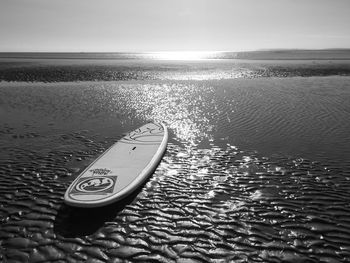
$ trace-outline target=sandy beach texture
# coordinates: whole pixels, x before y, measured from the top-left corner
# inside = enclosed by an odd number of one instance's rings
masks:
[[[350,258],[350,90],[349,61],[242,61],[169,62],[121,61],[117,62],[85,61],[7,61],[0,63],[0,212],[0,261],[5,262],[348,262]],[[129,131],[149,121],[161,121],[168,126],[170,133],[168,148],[157,170],[141,188],[125,200],[99,209],[79,209],[66,206],[63,202],[64,192],[76,176],[114,142]]]

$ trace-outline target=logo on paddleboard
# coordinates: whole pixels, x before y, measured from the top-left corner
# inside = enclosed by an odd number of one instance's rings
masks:
[[[116,176],[111,176],[107,177],[97,177],[81,178],[77,184],[75,186],[74,193],[89,194],[89,193],[94,194],[111,193],[113,190],[115,183],[116,180]]]

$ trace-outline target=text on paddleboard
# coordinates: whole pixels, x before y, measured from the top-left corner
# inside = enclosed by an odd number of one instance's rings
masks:
[[[94,168],[96,169],[92,169],[88,171],[92,172],[92,175],[107,175],[112,172],[111,170],[103,168]]]

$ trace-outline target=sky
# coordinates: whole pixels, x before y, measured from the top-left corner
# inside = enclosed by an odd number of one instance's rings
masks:
[[[143,52],[166,51],[243,51],[265,49],[305,49],[350,48],[350,0],[171,0],[8,0],[0,0],[0,52]]]

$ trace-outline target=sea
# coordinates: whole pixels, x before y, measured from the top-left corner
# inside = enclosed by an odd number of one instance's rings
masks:
[[[277,51],[193,53],[0,53],[0,262],[276,262],[350,262],[350,50],[345,50],[281,50]],[[97,157],[127,133],[149,122],[162,122],[169,128],[169,139],[166,153],[157,168],[144,185],[125,199],[105,207],[88,209],[70,207],[64,204],[64,193],[72,181]]]

